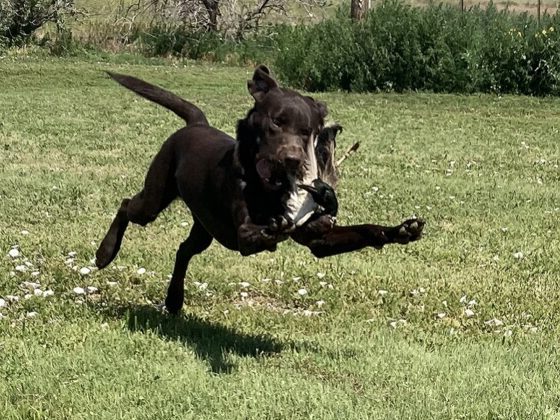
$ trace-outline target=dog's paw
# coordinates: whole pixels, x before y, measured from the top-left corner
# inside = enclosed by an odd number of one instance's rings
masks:
[[[422,233],[425,223],[424,219],[409,219],[404,222],[400,225],[396,227],[396,233],[394,239],[396,243],[402,244],[406,244],[410,242],[416,241],[420,239],[422,235]]]
[[[264,232],[266,235],[275,236],[273,235],[284,234],[289,233],[295,229],[295,224],[290,220],[282,215],[274,217],[270,217],[267,227]]]
[[[257,225],[249,223],[244,223],[238,229],[238,244],[241,255],[245,256],[257,253],[265,250],[272,251],[276,250],[276,245],[281,242],[289,238],[288,234],[283,232],[279,233],[269,231],[267,226]]]
[[[178,315],[182,309],[184,297],[184,292],[178,293],[174,293],[168,292],[165,301],[165,308],[170,314],[174,315]]]
[[[102,269],[111,263],[115,256],[113,248],[108,245],[102,243],[96,252],[95,264],[98,269]]]

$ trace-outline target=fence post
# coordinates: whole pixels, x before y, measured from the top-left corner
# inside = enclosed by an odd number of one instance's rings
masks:
[[[538,0],[537,3],[537,18],[538,26],[540,29],[541,23],[541,0]]]

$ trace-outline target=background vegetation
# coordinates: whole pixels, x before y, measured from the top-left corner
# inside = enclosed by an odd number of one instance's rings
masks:
[[[292,85],[311,90],[327,90],[340,89],[357,91],[402,90],[426,90],[438,92],[486,92],[536,94],[558,94],[560,87],[560,35],[557,31],[560,15],[545,16],[539,25],[533,16],[499,11],[491,5],[486,9],[474,8],[464,13],[451,6],[433,5],[420,9],[390,0],[380,4],[369,13],[364,22],[357,24],[342,16],[313,25],[301,25],[287,29],[279,38],[279,46],[276,64],[287,81]]]
[[[292,86],[312,91],[344,90],[362,92],[422,90],[426,91],[471,93],[476,92],[515,93],[535,95],[558,95],[560,91],[560,15],[545,13],[539,21],[533,14],[500,10],[491,3],[486,7],[475,6],[463,12],[455,5],[432,3],[412,6],[400,0],[378,1],[362,22],[354,22],[349,19],[349,5],[318,0],[306,2],[267,1],[260,3],[225,1],[212,3],[180,0],[160,2],[154,0],[120,4],[111,10],[93,3],[85,3],[19,0],[2,0],[1,4],[23,4],[34,18],[33,22],[49,22],[38,31],[21,24],[20,17],[11,22],[0,19],[0,34],[4,33],[4,45],[21,45],[34,39],[55,55],[89,55],[101,52],[128,52],[150,57],[168,57],[234,64],[253,64],[263,62],[273,64],[282,78]],[[220,4],[218,19],[212,23],[203,4]],[[100,10],[101,18],[83,13],[86,5]],[[20,16],[12,6],[4,15]],[[10,39],[6,34],[13,34],[17,27],[21,34]],[[51,2],[60,8],[53,12]]]

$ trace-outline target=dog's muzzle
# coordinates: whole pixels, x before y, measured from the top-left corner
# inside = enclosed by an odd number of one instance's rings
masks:
[[[268,189],[277,190],[291,186],[302,174],[304,166],[303,160],[298,157],[292,156],[287,156],[282,160],[276,160],[265,158],[258,159],[256,163],[256,170],[263,183]]]

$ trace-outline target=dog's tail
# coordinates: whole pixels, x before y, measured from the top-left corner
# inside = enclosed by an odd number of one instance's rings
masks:
[[[184,120],[189,125],[197,124],[202,125],[209,125],[204,113],[195,105],[166,90],[134,77],[107,71],[109,76],[123,86],[131,90],[137,94],[166,108],[173,112]]]

